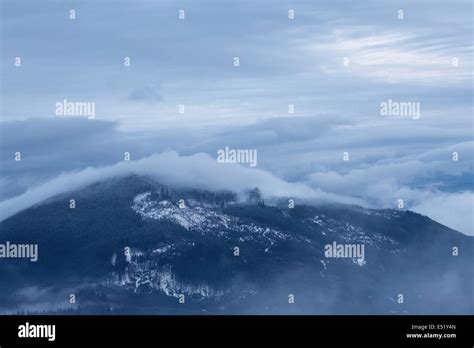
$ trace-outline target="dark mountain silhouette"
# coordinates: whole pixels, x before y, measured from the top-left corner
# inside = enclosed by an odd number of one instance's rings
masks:
[[[313,206],[296,204],[290,209],[282,197],[277,205],[264,204],[259,189],[253,189],[241,203],[233,192],[214,192],[166,187],[149,178],[133,176],[97,183],[82,190],[57,196],[8,218],[0,224],[0,242],[39,244],[39,260],[34,263],[28,260],[0,259],[0,311],[11,313],[22,311],[45,313],[247,313],[341,314],[392,313],[472,313],[473,275],[472,262],[474,239],[444,226],[426,217],[409,211],[393,210],[371,210],[356,206],[329,204]],[[325,246],[334,244],[364,244],[364,260],[355,257],[329,258],[325,256]],[[68,204],[71,198],[77,203],[73,210]],[[458,256],[453,255],[453,247],[458,249]],[[71,303],[71,293],[76,301]]]

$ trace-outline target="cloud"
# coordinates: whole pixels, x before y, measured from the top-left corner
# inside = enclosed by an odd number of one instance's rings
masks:
[[[312,189],[302,183],[288,183],[263,170],[245,167],[235,164],[220,164],[213,158],[206,154],[197,154],[190,156],[180,156],[175,152],[166,152],[130,162],[121,162],[111,166],[96,168],[90,167],[80,171],[62,174],[56,178],[38,186],[29,189],[23,194],[0,203],[0,219],[3,220],[54,195],[79,189],[98,181],[135,174],[149,176],[155,178],[162,184],[178,187],[200,188],[214,191],[229,190],[239,193],[258,186],[265,197],[290,197],[314,200],[322,200],[352,204],[361,204],[360,200],[328,193],[316,189]]]
[[[215,1],[185,2],[186,20],[178,20],[176,7],[170,2],[138,2],[134,7],[120,0],[115,7],[89,2],[77,3],[77,20],[68,21],[66,10],[52,1],[41,3],[25,0],[28,5],[6,2],[4,7],[2,80],[7,88],[2,90],[2,118],[18,121],[1,125],[0,190],[2,200],[30,192],[63,175],[114,167],[127,150],[134,161],[172,149],[186,158],[198,153],[207,153],[212,159],[218,149],[226,146],[258,150],[258,168],[287,183],[295,183],[340,196],[351,196],[372,207],[390,207],[398,197],[403,197],[409,207],[422,207],[429,217],[429,209],[441,217],[434,204],[421,204],[453,193],[461,194],[472,189],[472,36],[471,3],[463,0],[454,6],[442,1],[414,1],[403,5],[405,20],[396,19],[398,8],[382,5],[379,1],[343,2],[325,1],[321,3],[298,1],[292,3],[296,16],[294,20],[287,20],[288,4],[264,1],[265,6],[248,3],[216,6]],[[96,101],[98,113],[93,123],[86,120],[31,119],[31,115],[46,118],[54,113],[54,103],[65,98]],[[421,118],[417,121],[380,118],[379,104],[387,99],[421,102]],[[22,68],[14,67],[10,59],[17,55],[24,57]],[[242,59],[239,69],[232,67],[232,58],[237,55]],[[13,153],[22,151],[22,163],[13,162]],[[105,54],[83,55],[84,50],[101,52],[107,47]],[[124,68],[122,59],[131,56],[131,67]],[[350,152],[350,162],[341,161],[343,151]],[[453,151],[459,152],[459,163],[450,161]],[[178,104],[185,104],[186,114],[178,114]],[[288,115],[288,104],[295,105],[295,115]],[[349,56],[350,66],[344,67],[341,60]],[[458,58],[459,67],[452,66],[454,56]],[[110,22],[105,20],[112,17],[120,20]]]
[[[1,199],[19,194],[28,188],[56,176],[60,173],[90,166],[97,166],[114,163],[123,157],[123,152],[136,150],[131,139],[116,129],[118,123],[83,119],[64,119],[60,118],[48,119],[37,118],[20,121],[1,122],[0,127],[1,134],[0,163],[2,170],[0,184]],[[17,162],[14,158],[16,152],[21,152],[21,161]],[[141,155],[135,151],[134,155]]]
[[[403,200],[404,208],[428,216],[434,220],[451,228],[469,235],[474,235],[473,206],[474,192],[472,192],[472,176],[467,178],[467,190],[460,192],[443,192],[444,185],[449,188],[451,179],[453,188],[458,184],[455,177],[436,180],[442,176],[444,170],[451,172],[447,165],[447,161],[427,163],[417,161],[409,162],[404,162],[370,166],[364,169],[357,169],[344,174],[333,172],[320,172],[310,174],[306,183],[312,187],[318,187],[322,190],[338,194],[342,194],[363,199],[365,206],[377,209],[385,208],[398,209],[398,199]]]
[[[258,175],[249,177],[247,185],[265,187],[267,180],[260,180],[262,172],[281,182],[268,189],[267,194],[277,196],[288,191],[278,191],[282,183],[305,187],[316,196],[339,201],[343,200],[374,208],[395,208],[398,199],[403,199],[408,210],[420,206],[429,217],[429,207],[435,209],[435,205],[421,205],[426,200],[431,200],[438,196],[443,197],[451,192],[464,192],[472,189],[472,141],[459,142],[462,132],[457,125],[443,125],[443,131],[426,122],[412,122],[409,128],[402,122],[385,121],[380,124],[368,124],[345,117],[330,115],[317,115],[312,117],[282,117],[263,120],[250,126],[235,127],[231,130],[215,127],[202,132],[173,129],[165,131],[132,134],[120,132],[117,128],[117,123],[94,120],[40,119],[2,123],[1,128],[3,134],[1,155],[2,173],[0,185],[3,200],[28,193],[28,201],[39,202],[50,195],[43,185],[53,182],[62,192],[82,186],[80,178],[84,178],[86,183],[101,179],[132,172],[134,167],[155,176],[166,173],[162,179],[168,182],[179,178],[179,183],[205,184],[184,176],[189,172],[201,173],[202,180],[214,182],[211,189],[219,188],[220,177],[214,177],[214,171],[226,179],[224,187],[231,190],[238,190],[242,188],[239,182],[230,178],[240,175],[246,177],[238,166],[216,167],[215,158],[217,150],[227,146],[244,149],[256,149],[258,153]],[[181,153],[179,160],[172,160],[169,173],[155,153],[170,151]],[[118,164],[126,151],[131,153],[132,163]],[[15,151],[22,151],[22,160],[19,164],[12,159]],[[148,170],[146,163],[150,164],[158,160],[159,171]],[[350,161],[342,162],[342,151],[350,151]],[[465,233],[472,233],[464,227],[469,225],[469,215],[462,218]],[[207,157],[191,166],[193,156],[207,156]],[[459,162],[452,161],[452,154],[455,150],[459,155]],[[440,212],[435,210],[436,217],[441,216]],[[451,221],[443,216],[443,221]]]
[[[345,74],[352,74],[362,78],[369,78],[390,83],[400,83],[428,85],[447,84],[469,84],[472,77],[472,66],[471,61],[472,47],[466,47],[458,46],[459,37],[450,37],[434,38],[405,31],[386,31],[373,27],[336,29],[323,40],[314,40],[305,44],[306,50],[319,54],[328,54],[335,59],[323,66],[322,70],[331,75],[335,74],[341,76]],[[350,59],[347,67],[343,65],[343,57]]]
[[[155,85],[150,85],[148,86],[136,88],[129,93],[129,100],[140,101],[144,101],[152,103],[158,102],[163,100],[163,99]]]
[[[412,207],[413,211],[426,215],[438,222],[466,234],[474,236],[474,213],[473,209],[474,205],[474,192],[462,192],[460,193],[443,193],[427,197],[418,204]]]

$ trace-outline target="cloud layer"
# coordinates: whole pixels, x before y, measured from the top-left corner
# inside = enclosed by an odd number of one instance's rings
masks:
[[[72,189],[98,179],[131,172],[131,168],[198,185],[213,181],[215,188],[241,189],[240,175],[256,186],[265,186],[272,195],[310,193],[316,197],[353,200],[372,208],[394,208],[402,198],[406,208],[416,210],[465,233],[474,234],[472,216],[473,168],[472,1],[457,0],[455,5],[444,1],[363,1],[264,1],[224,4],[211,0],[183,0],[179,5],[172,1],[116,1],[114,6],[91,0],[71,3],[77,18],[70,21],[67,8],[54,1],[2,1],[2,75],[0,141],[0,199],[5,216],[56,192]],[[215,152],[226,147],[258,150],[257,171],[237,166],[216,168]],[[54,114],[54,104],[62,100],[95,102],[96,119],[58,119]],[[388,100],[420,103],[420,119],[381,116],[380,105]],[[164,157],[177,168],[194,173],[196,177],[166,167]],[[131,153],[132,163],[121,163],[125,151]],[[14,57],[22,57],[22,67],[14,66]],[[186,20],[178,19],[179,9],[185,9]],[[22,162],[14,161],[14,153],[21,152]],[[240,67],[232,65],[235,56],[240,57]],[[294,9],[295,19],[288,19],[288,10]],[[130,66],[123,66],[125,56],[130,58]],[[213,171],[229,179],[222,182]],[[343,153],[348,153],[350,160],[343,162]],[[185,105],[185,112],[179,113],[179,105]],[[404,13],[403,19],[398,18],[400,8]]]
[[[288,183],[263,170],[247,168],[237,164],[221,164],[206,154],[197,154],[190,156],[180,156],[175,152],[166,152],[134,161],[118,163],[112,166],[96,168],[87,168],[81,171],[63,174],[45,183],[27,190],[25,193],[0,203],[0,219],[3,220],[16,213],[43,201],[55,195],[80,189],[95,182],[135,174],[148,176],[157,179],[160,183],[180,188],[199,188],[213,191],[230,190],[239,194],[258,186],[265,197],[290,197],[314,200],[321,200],[351,204],[362,203],[359,200],[327,193],[309,187],[299,183]]]

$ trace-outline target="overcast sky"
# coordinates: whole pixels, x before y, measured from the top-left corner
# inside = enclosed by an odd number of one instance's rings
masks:
[[[25,1],[1,0],[1,159],[0,194],[4,202],[68,172],[78,173],[89,167],[116,167],[127,150],[135,160],[168,151],[177,152],[171,163],[201,163],[202,169],[191,168],[204,177],[216,171],[210,163],[222,147],[258,150],[258,162],[254,177],[258,184],[263,171],[275,178],[275,186],[266,185],[267,195],[277,194],[280,183],[289,182],[300,190],[303,185],[323,196],[355,202],[374,208],[396,208],[398,199],[403,199],[406,208],[417,211],[464,233],[473,234],[473,183],[472,64],[473,58],[472,1],[144,1]],[[55,104],[64,100],[95,102],[96,118],[55,116]],[[389,100],[420,103],[421,117],[389,117],[381,115],[380,104]],[[229,177],[243,175],[239,169],[224,174]],[[13,154],[18,151],[22,153],[22,162],[15,162]],[[124,57],[130,57],[131,66],[124,66]],[[21,57],[21,67],[15,66],[15,57]],[[234,67],[234,57],[240,57],[240,66]],[[459,153],[459,161],[452,161],[453,152]],[[289,104],[294,105],[294,114],[287,113]],[[178,19],[181,8],[185,11],[185,19]],[[349,152],[349,161],[343,161],[343,152]],[[294,19],[288,19],[289,10],[294,10]],[[185,106],[184,113],[178,113],[180,103]],[[75,10],[75,19],[70,19],[70,10]],[[208,157],[192,156],[204,152]]]

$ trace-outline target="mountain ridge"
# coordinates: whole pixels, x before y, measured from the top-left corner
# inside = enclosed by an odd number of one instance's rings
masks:
[[[38,242],[40,253],[38,265],[21,262],[0,264],[0,271],[6,272],[9,285],[1,287],[14,293],[31,286],[44,287],[60,284],[78,289],[88,281],[110,297],[106,302],[110,308],[140,313],[154,307],[133,307],[133,300],[159,297],[158,303],[165,303],[171,314],[201,307],[206,311],[230,313],[265,313],[272,310],[278,313],[307,313],[312,310],[317,312],[354,313],[362,310],[371,313],[403,312],[386,297],[368,306],[365,293],[372,292],[368,283],[375,281],[393,298],[397,296],[396,282],[409,283],[418,277],[416,287],[404,285],[410,295],[424,296],[429,290],[423,282],[428,278],[454,277],[456,283],[450,292],[465,299],[473,289],[468,280],[473,272],[463,266],[473,248],[473,239],[414,212],[391,210],[373,210],[355,206],[332,205],[310,206],[296,204],[294,208],[267,205],[260,201],[244,202],[231,192],[212,192],[201,190],[169,188],[149,178],[133,176],[96,183],[78,191],[59,195],[4,220],[0,225],[1,240]],[[365,264],[360,265],[354,258],[329,259],[324,256],[324,247],[332,242],[365,244]],[[86,291],[87,295],[73,307],[79,311],[93,311],[104,304]],[[286,296],[301,288],[297,303],[289,307],[280,291],[287,288]],[[405,309],[410,313],[433,311],[428,305],[414,303]],[[356,285],[346,300],[342,294],[353,281]],[[120,306],[112,299],[118,296],[128,298]],[[187,298],[186,307],[177,300],[181,294]],[[461,249],[459,256],[452,256],[453,246]],[[69,209],[70,198],[76,199],[76,208]],[[398,281],[383,274],[391,271]],[[267,298],[278,298],[277,305]],[[334,305],[327,299],[335,297]],[[452,303],[441,295],[443,302]]]

